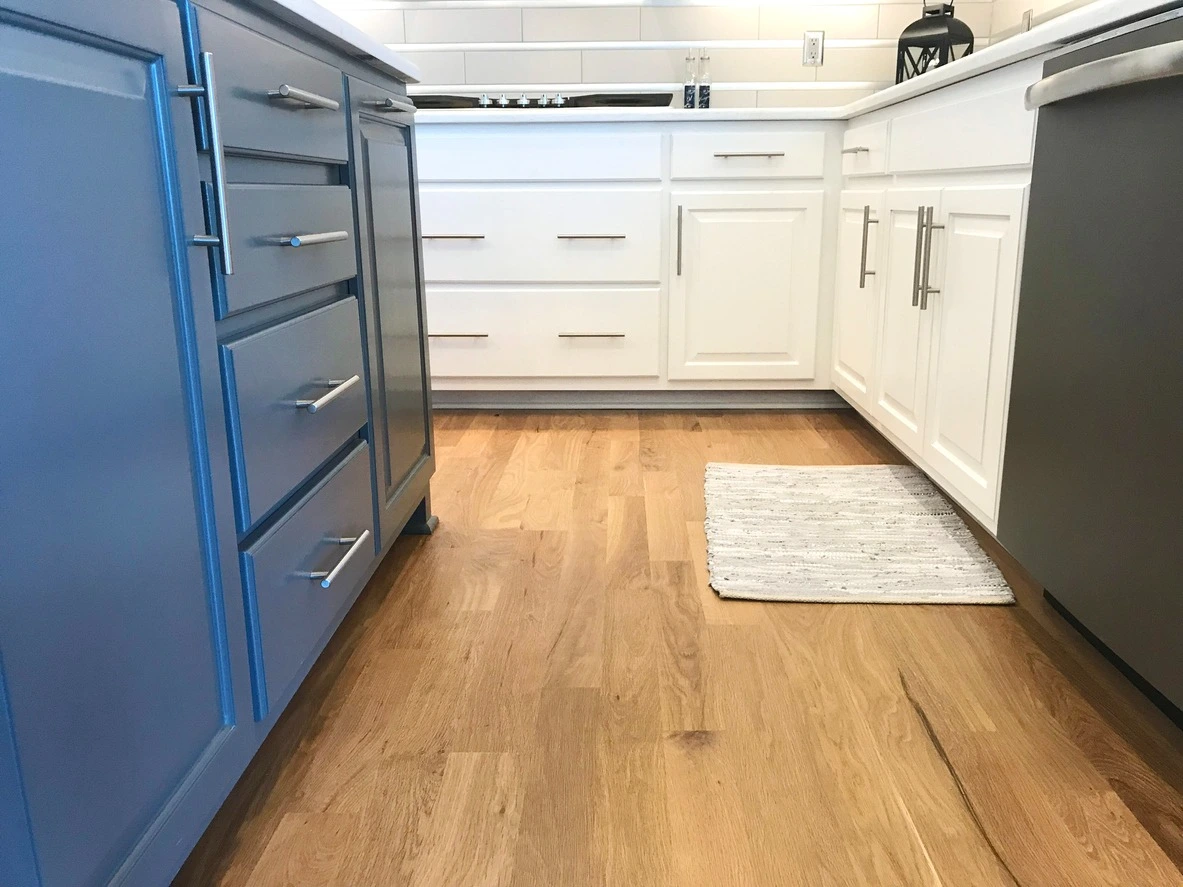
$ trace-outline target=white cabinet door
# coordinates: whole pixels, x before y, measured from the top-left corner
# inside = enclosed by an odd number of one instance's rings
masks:
[[[668,377],[675,380],[804,380],[814,377],[823,196],[822,190],[786,192],[674,193],[672,203],[671,269]]]
[[[923,458],[958,491],[991,518],[995,517],[1001,465],[1013,320],[1016,302],[1021,223],[1026,188],[1020,186],[950,189],[943,190],[941,220],[945,227],[935,232],[933,275],[940,292],[929,297],[932,334]]]
[[[921,311],[916,294],[921,262],[919,212],[921,207],[938,206],[941,191],[934,190],[888,190],[884,222],[879,226],[886,241],[884,249],[883,293],[878,332],[878,368],[874,386],[873,415],[905,443],[919,452],[923,435],[930,337],[930,311]]]
[[[853,403],[869,409],[876,362],[876,335],[880,302],[882,261],[879,246],[885,241],[879,230],[885,223],[885,192],[881,190],[851,190],[842,192],[840,203],[838,248],[835,299],[832,378],[836,389]]]

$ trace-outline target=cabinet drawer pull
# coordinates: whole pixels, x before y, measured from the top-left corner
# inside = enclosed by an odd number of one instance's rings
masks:
[[[920,292],[920,310],[926,310],[928,306],[928,295],[933,294],[940,294],[940,289],[930,287],[932,239],[934,230],[944,230],[945,225],[937,225],[933,223],[935,207],[929,206],[926,211],[926,219],[925,223],[926,235],[923,262],[923,271]]]
[[[350,388],[360,381],[360,376],[356,374],[345,380],[331,380],[320,384],[332,389],[316,400],[303,399],[294,401],[295,408],[305,409],[310,413],[315,413],[322,409]]]
[[[683,254],[683,206],[678,204],[677,211],[676,234],[676,276],[682,276]]]
[[[918,207],[916,241],[914,263],[914,275],[912,291],[912,307],[919,306],[922,267],[925,225],[925,206]]]
[[[230,241],[226,187],[225,157],[218,110],[212,52],[202,52],[198,59],[202,82],[198,84],[183,84],[176,89],[176,95],[191,97],[204,97],[206,101],[210,155],[213,177],[213,197],[218,225],[218,234],[199,234],[191,237],[191,243],[200,246],[218,247],[221,255],[223,275],[233,275],[233,264]]]
[[[737,158],[776,158],[785,156],[785,152],[716,152],[713,157],[722,159]]]
[[[336,100],[325,97],[318,94],[285,84],[283,84],[277,89],[268,91],[267,96],[273,100],[289,100],[303,105],[309,108],[322,109],[336,111],[340,109],[340,103]]]
[[[374,100],[362,103],[366,106],[382,113],[399,112],[405,112],[414,113],[416,109],[413,103],[409,102],[399,102],[392,98],[386,98],[384,99]]]
[[[281,245],[296,248],[304,246],[343,241],[349,239],[349,234],[346,230],[307,234],[300,234],[283,237],[280,241]]]
[[[336,537],[326,540],[339,545],[349,545],[350,547],[345,554],[330,571],[302,571],[296,573],[297,577],[315,581],[319,579],[321,587],[327,589],[371,536],[370,530],[365,530],[357,537]]]
[[[860,289],[865,289],[866,285],[866,277],[875,275],[875,271],[867,269],[868,253],[869,229],[872,224],[878,224],[878,221],[870,217],[871,207],[868,203],[864,208],[862,228],[862,235],[860,269],[860,280],[859,285]]]
[[[490,337],[489,333],[429,333],[427,338],[476,338],[481,339]]]
[[[573,241],[578,240],[623,240],[628,236],[624,234],[558,234],[556,239]]]
[[[871,148],[864,146],[854,146],[856,147],[846,148],[840,152],[844,155],[850,154],[853,155],[857,155],[863,153],[870,153]]]
[[[572,339],[595,338],[625,338],[627,334],[618,332],[610,332],[606,333],[558,333],[558,338]]]
[[[436,235],[424,234],[421,239],[428,240],[482,240],[486,239],[486,235],[480,234],[452,234]]]

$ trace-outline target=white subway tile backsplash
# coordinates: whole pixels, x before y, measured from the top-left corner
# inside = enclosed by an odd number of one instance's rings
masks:
[[[756,106],[761,107],[829,107],[840,106],[873,94],[874,90],[850,90],[785,89],[781,90],[759,90]]]
[[[748,49],[711,49],[710,54],[710,70],[715,81],[746,82],[790,81],[814,81],[819,68],[802,66],[802,52],[798,49],[770,48]]]
[[[751,108],[757,106],[758,98],[757,90],[712,90],[710,104],[712,108]],[[675,102],[680,103],[682,98],[680,94],[675,96]]]
[[[522,20],[521,9],[510,7],[483,8],[427,9],[421,10],[407,9],[403,10],[406,43],[420,43],[520,42],[522,38]]]
[[[529,7],[522,10],[523,40],[528,41],[581,41],[635,40],[640,39],[640,8],[632,7],[561,8]]]
[[[335,10],[337,14],[381,43],[405,43],[403,10],[345,9]]]
[[[642,7],[640,9],[640,35],[642,40],[712,40],[755,39],[759,38],[759,11],[758,7],[731,6],[709,7]]]
[[[470,51],[465,53],[466,82],[470,84],[526,84],[581,83],[581,53],[577,50],[497,50],[493,51]]]
[[[681,83],[685,75],[685,50],[622,49],[618,50],[584,50],[582,54],[583,72],[583,82],[594,83],[625,83],[629,82],[646,83]]]
[[[897,49],[893,48],[850,48],[828,47],[825,52],[823,65],[816,69],[819,81],[894,81]]]
[[[457,51],[415,51],[400,53],[421,69],[421,82],[425,84],[465,84],[465,72],[464,53]]]
[[[759,39],[801,39],[805,30],[824,30],[827,39],[852,39],[875,38],[878,33],[879,8],[877,4],[855,5],[794,5],[760,6]]]

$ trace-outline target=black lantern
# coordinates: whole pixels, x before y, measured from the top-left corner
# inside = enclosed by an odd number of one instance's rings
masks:
[[[906,27],[900,38],[898,46],[896,84],[973,53],[974,37],[972,30],[963,22],[954,17],[954,6],[950,2],[923,6],[923,17]]]

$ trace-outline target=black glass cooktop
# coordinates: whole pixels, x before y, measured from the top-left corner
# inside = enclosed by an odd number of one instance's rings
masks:
[[[553,109],[560,111],[565,108],[588,108],[669,107],[674,93],[659,93],[603,93],[563,96],[563,105],[554,105],[552,96],[547,96],[547,104],[541,105],[539,96],[527,96],[528,105],[519,104],[520,96],[505,96],[508,105],[500,105],[501,96],[488,96],[491,103],[482,106],[480,97],[474,96],[440,95],[416,95],[411,98],[418,109],[447,110],[491,108],[498,109],[504,107],[510,109],[533,108]]]

